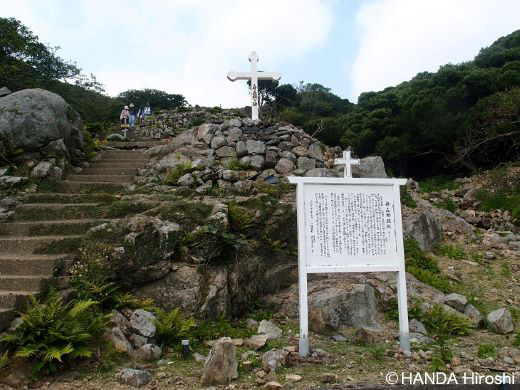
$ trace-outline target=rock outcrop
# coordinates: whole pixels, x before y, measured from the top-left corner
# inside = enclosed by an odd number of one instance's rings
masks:
[[[83,126],[81,118],[78,113],[57,94],[41,89],[25,89],[0,98],[0,138],[3,149],[10,154],[17,150],[20,157],[24,155],[28,157],[31,153],[41,153],[61,157],[65,154],[69,154],[73,157],[77,157],[82,154],[83,142],[82,130]]]

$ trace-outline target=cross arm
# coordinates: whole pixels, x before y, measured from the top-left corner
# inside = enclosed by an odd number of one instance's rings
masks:
[[[257,75],[258,80],[279,80],[281,77],[280,73],[276,72],[258,72]]]
[[[251,73],[247,72],[241,72],[231,71],[227,74],[227,78],[231,81],[242,80],[249,80],[253,77],[251,77]]]

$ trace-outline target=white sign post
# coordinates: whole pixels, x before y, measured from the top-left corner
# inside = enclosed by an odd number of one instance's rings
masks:
[[[252,120],[256,120],[259,119],[258,92],[258,80],[279,80],[282,76],[277,72],[257,72],[257,64],[259,57],[257,53],[254,51],[249,54],[249,60],[251,63],[251,72],[242,72],[230,71],[227,76],[230,81],[243,80],[251,80],[251,95],[252,101],[251,105],[252,109]]]
[[[400,335],[400,345],[405,350],[410,351],[404,254],[400,197],[400,186],[406,184],[406,179],[368,178],[351,178],[351,164],[359,164],[359,160],[352,160],[349,152],[344,152],[343,159],[337,159],[336,164],[345,164],[345,178],[299,177],[288,177],[290,182],[297,185],[298,252],[299,274],[299,314],[300,328],[299,351],[301,356],[309,355],[308,321],[307,273],[362,272],[397,272],[397,289]]]

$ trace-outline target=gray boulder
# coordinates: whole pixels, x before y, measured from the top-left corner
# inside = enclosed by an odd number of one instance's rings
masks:
[[[214,149],[218,149],[223,146],[225,146],[227,143],[226,138],[222,136],[216,136],[212,138],[211,143],[211,148]]]
[[[298,169],[301,169],[306,171],[317,168],[316,167],[316,160],[310,158],[304,157],[300,157],[297,159],[297,163]]]
[[[308,155],[312,158],[319,161],[324,161],[324,157],[322,151],[322,146],[319,142],[315,142],[317,143],[314,143],[308,147]]]
[[[142,309],[136,309],[132,314],[130,318],[130,324],[133,331],[142,336],[147,337],[154,337],[156,330],[155,321],[156,317],[150,312],[146,311]]]
[[[454,293],[450,293],[444,297],[444,303],[449,306],[460,312],[464,312],[465,307],[467,303],[468,302],[466,297],[460,294]]]
[[[0,89],[0,97],[3,97],[8,95],[12,93],[7,87],[3,87],[1,88]]]
[[[127,340],[121,329],[116,326],[115,327],[107,329],[103,332],[102,337],[104,340],[110,342],[114,347],[117,352],[121,352],[130,355],[133,350],[131,343]]]
[[[273,349],[263,354],[262,359],[262,367],[264,371],[269,372],[275,372],[279,368],[285,365],[285,361],[289,352],[284,350]]]
[[[201,384],[204,386],[217,385],[226,385],[233,379],[238,377],[236,353],[236,348],[230,337],[224,337],[217,341],[212,348],[206,360],[201,380]]]
[[[380,156],[373,156],[369,157],[363,158],[360,161],[360,165],[352,165],[352,173],[353,177],[370,178],[386,178],[388,177],[385,170],[384,162]]]
[[[487,316],[487,321],[489,326],[493,331],[497,333],[504,334],[510,333],[514,330],[514,326],[511,314],[507,309],[503,308],[491,312]]]
[[[343,326],[351,326],[363,328],[372,331],[379,331],[381,327],[377,320],[377,313],[373,286],[366,284],[353,284],[350,289],[328,288],[310,294],[309,299],[309,306],[316,311],[319,311],[326,325],[334,329],[338,330]]]
[[[310,177],[336,177],[338,176],[335,172],[330,169],[326,168],[317,168],[309,170],[305,173],[305,176]]]
[[[245,142],[241,141],[238,141],[235,146],[236,152],[237,157],[242,157],[247,155],[248,151],[247,147]]]
[[[403,216],[403,233],[406,238],[412,238],[417,241],[420,248],[427,251],[433,251],[442,238],[442,227],[439,221],[434,216],[430,209],[424,207],[416,209],[407,209]]]
[[[37,151],[46,146],[51,142],[61,139],[69,150],[81,150],[83,146],[83,138],[82,134],[83,124],[80,116],[63,98],[56,94],[42,89],[27,89],[7,95],[0,99],[0,149],[4,147],[7,151],[18,149],[28,152]]]
[[[276,165],[275,168],[276,171],[281,174],[287,174],[293,171],[295,167],[293,162],[289,159],[281,158]]]
[[[136,357],[140,360],[147,361],[152,361],[160,359],[162,352],[161,348],[159,346],[152,344],[145,344],[141,346],[140,346],[135,353]]]
[[[261,154],[265,153],[265,146],[264,142],[260,141],[251,140],[247,140],[246,145],[249,154]]]
[[[423,324],[415,318],[409,321],[409,332],[412,333],[418,333],[426,335],[427,333],[427,331]]]
[[[134,387],[139,387],[143,386],[147,384],[151,381],[152,377],[151,373],[149,371],[129,368],[124,368],[117,374],[117,378],[120,383]]]
[[[258,328],[257,333],[260,334],[264,334],[268,336],[268,340],[272,340],[281,338],[282,336],[282,329],[281,329],[275,325],[270,321],[264,320],[262,320]]]
[[[471,304],[467,304],[465,308],[464,309],[464,314],[471,319],[474,324],[478,325],[482,322],[483,318],[482,314],[480,312],[476,307]]]
[[[256,156],[252,156],[250,162],[250,168],[254,169],[252,170],[260,171],[264,166],[264,158],[263,156],[255,155]]]
[[[195,313],[198,309],[198,301],[200,296],[201,276],[197,271],[195,267],[183,266],[174,272],[171,272],[162,279],[149,283],[141,287],[137,290],[136,295],[140,297],[149,297],[154,299],[155,304],[165,310],[170,311],[177,307],[181,307],[184,312],[189,313]]]

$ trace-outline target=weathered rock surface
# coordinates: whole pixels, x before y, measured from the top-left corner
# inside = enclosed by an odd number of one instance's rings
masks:
[[[259,334],[265,334],[268,338],[268,340],[273,340],[278,339],[282,337],[282,330],[271,322],[272,321],[262,320],[259,325],[257,332]]]
[[[42,89],[25,89],[0,98],[0,138],[3,148],[8,151],[21,150],[28,152],[40,151],[53,141],[62,140],[69,151],[83,149],[83,138],[82,134],[83,126],[81,118],[77,112],[58,95]]]
[[[508,309],[502,308],[489,313],[486,318],[489,326],[495,333],[505,334],[513,332],[514,326],[511,314]]]
[[[311,308],[316,309],[322,314],[322,317],[327,325],[334,329],[338,329],[343,326],[352,326],[359,327],[371,330],[380,330],[381,327],[377,320],[377,314],[373,287],[368,285],[356,284],[351,286],[350,291],[346,290],[334,288],[329,288],[321,291],[313,292],[309,295],[309,304]]]
[[[140,387],[145,385],[149,383],[152,379],[152,374],[148,371],[128,368],[124,368],[117,374],[117,378],[120,383],[134,387]]]
[[[156,318],[154,314],[145,310],[141,309],[135,310],[130,318],[130,325],[132,328],[132,330],[144,337],[153,337],[156,331],[155,320]]]
[[[206,360],[201,380],[201,384],[204,386],[217,385],[224,385],[229,383],[233,379],[238,377],[236,354],[236,348],[235,346],[229,337],[224,337],[217,341],[217,342],[212,348]]]
[[[377,156],[372,156],[360,159],[360,165],[352,165],[352,173],[353,177],[370,178],[386,178],[388,177],[386,173],[384,163],[381,157]]]

